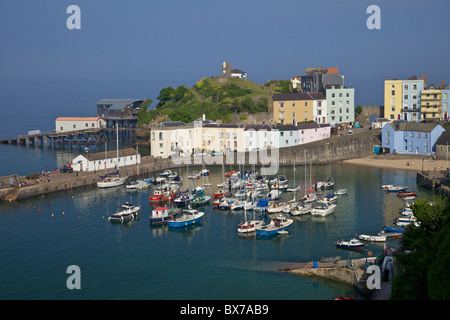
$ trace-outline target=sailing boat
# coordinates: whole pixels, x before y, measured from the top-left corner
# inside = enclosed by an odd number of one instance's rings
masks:
[[[102,176],[102,180],[96,183],[99,188],[107,188],[119,186],[125,184],[127,180],[128,176],[120,176],[119,171],[119,147],[118,128],[118,124],[116,124],[116,130],[117,152],[117,172],[111,175],[107,175],[106,163],[107,159],[106,152],[106,143],[105,146],[105,176]]]
[[[139,189],[145,189],[150,187],[150,182],[142,179],[132,180],[129,184],[126,185],[127,190],[128,189],[134,189],[132,190]],[[137,145],[136,162],[136,173],[138,176],[139,179],[139,172],[138,161],[137,161],[139,153],[138,151],[138,147]]]
[[[300,200],[300,201],[309,202],[313,202],[317,200],[317,196],[313,191],[313,187],[312,175],[313,177],[312,168],[312,162],[311,165],[311,171],[310,180],[311,188],[308,190],[306,190],[306,156],[305,159],[305,195]]]

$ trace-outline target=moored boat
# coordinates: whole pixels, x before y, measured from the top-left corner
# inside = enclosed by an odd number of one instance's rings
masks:
[[[109,221],[114,222],[124,222],[133,220],[137,218],[138,216],[139,211],[141,207],[139,206],[135,206],[127,202],[121,206],[116,213],[112,214],[108,219]]]
[[[257,235],[266,236],[274,235],[278,233],[280,231],[287,231],[292,224],[293,223],[293,219],[289,219],[285,217],[282,215],[278,215],[278,216],[271,220],[272,221],[268,224],[263,225],[256,227],[256,233]]]
[[[354,238],[353,238],[349,241],[341,240],[336,242],[336,246],[339,248],[351,249],[355,249],[359,250],[363,248],[365,244],[359,240]]]
[[[416,191],[413,191],[409,192],[402,192],[398,193],[398,196],[403,198],[405,197],[409,197],[417,195],[418,192]]]
[[[386,191],[391,192],[399,192],[403,191],[407,189],[407,186],[392,186],[386,189],[388,190]]]
[[[386,235],[379,235],[375,236],[371,235],[359,235],[359,238],[364,241],[373,242],[385,242],[386,240]]]
[[[168,207],[159,207],[153,210],[152,209],[152,214],[150,218],[150,223],[153,224],[162,224],[167,222],[179,213],[177,212],[172,209]]]
[[[326,202],[321,200],[322,201],[318,201],[311,211],[311,215],[316,216],[325,216],[329,215],[333,213],[336,206],[334,203],[330,204]]]
[[[168,221],[168,226],[174,228],[187,227],[185,226],[193,225],[200,222],[201,218],[204,216],[204,212],[198,211],[194,209],[185,209],[187,210],[182,210],[178,215]]]
[[[345,195],[347,193],[347,189],[340,189],[334,192],[336,193],[334,194],[339,195]]]

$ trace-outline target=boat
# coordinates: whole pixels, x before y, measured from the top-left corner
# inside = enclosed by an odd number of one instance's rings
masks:
[[[200,173],[195,171],[190,175],[189,174],[188,179],[199,179],[201,175],[200,174]]]
[[[335,262],[341,260],[341,256],[336,256],[334,257],[330,257],[326,258],[322,257],[322,258],[318,260],[323,263]]]
[[[311,211],[311,215],[316,216],[325,216],[329,215],[333,213],[336,206],[336,204],[329,204],[326,202],[322,200],[320,201],[318,201]]]
[[[245,212],[245,222],[239,224],[237,229],[238,233],[249,233],[254,232],[256,231],[256,227],[258,227],[262,226],[263,222],[262,220],[258,220],[254,219],[251,220],[247,220],[247,212]],[[253,215],[254,217],[254,213],[253,211]]]
[[[206,176],[210,175],[210,170],[206,169],[202,169],[199,173],[201,174],[199,175]]]
[[[210,196],[206,195],[201,195],[196,197],[190,201],[190,204],[194,206],[199,206],[208,204],[211,198]]]
[[[128,178],[127,176],[120,176],[119,171],[119,169],[117,169],[116,173],[110,174],[107,173],[106,168],[106,164],[105,167],[105,176],[100,176],[101,180],[97,182],[97,187],[102,188],[108,188],[120,186],[125,184]],[[117,154],[117,160],[119,160],[119,147],[118,128],[118,124],[116,124],[116,128]],[[105,154],[106,156],[106,148],[107,144],[105,142]],[[105,156],[105,157],[105,164],[107,160]]]
[[[159,207],[153,210],[152,209],[152,214],[150,218],[150,223],[154,225],[157,224],[162,224],[166,223],[171,219],[179,213],[177,212],[172,209],[168,207]]]
[[[291,214],[295,216],[300,215],[311,213],[312,207],[313,209],[312,204],[306,203],[299,203],[291,210]]]
[[[268,198],[272,200],[276,200],[279,199],[282,193],[282,192],[277,189],[274,189],[270,191],[266,196]]]
[[[392,186],[387,189],[388,192],[399,192],[403,191],[407,189],[407,186]]]
[[[164,177],[167,178],[171,173],[172,175],[172,171],[168,169],[166,170],[165,170],[157,175],[160,177]]]
[[[398,196],[403,198],[407,197],[411,197],[417,195],[418,192],[416,191],[413,192],[413,191],[409,192],[402,192],[398,193]]]
[[[289,219],[285,217],[282,215],[277,215],[269,224],[261,225],[255,228],[256,233],[257,235],[266,236],[274,235],[278,233],[280,231],[287,231],[292,224],[293,223],[293,219]]]
[[[300,187],[298,186],[290,186],[285,190],[288,192],[294,192],[299,191]]]
[[[404,227],[393,227],[385,226],[384,229],[385,232],[388,233],[392,232],[393,233],[402,233],[404,231]]]
[[[356,250],[362,249],[365,245],[364,243],[357,239],[353,238],[349,241],[347,241],[341,240],[336,242],[336,246],[339,248],[352,249],[358,249]]]
[[[215,198],[219,198],[224,197],[227,195],[227,191],[226,191],[222,189],[218,190],[217,192],[213,193],[213,197]]]
[[[415,216],[413,215],[408,215],[410,216],[401,217],[397,218],[396,223],[397,226],[406,226],[412,224],[415,226],[419,226],[419,225]]]
[[[159,188],[154,191],[153,195],[150,195],[149,197],[149,201],[153,203],[157,203],[162,202],[174,200],[175,196],[176,196],[177,192],[173,189],[164,190],[163,188]]]
[[[135,206],[127,202],[121,206],[116,213],[112,214],[108,219],[109,221],[114,222],[124,222],[133,220],[137,218],[138,217],[138,213],[141,207],[139,206]]]
[[[268,213],[278,213],[283,211],[284,203],[280,203],[276,201],[269,201],[268,206],[266,209]]]
[[[150,187],[150,183],[147,182],[143,180],[135,180],[126,185],[126,188],[130,190],[143,189]]]
[[[388,185],[382,185],[381,188],[383,190],[387,190],[392,187],[394,186],[390,184]]]
[[[300,203],[291,201],[287,203],[283,206],[282,211],[283,213],[287,214],[291,213],[293,209],[299,205],[299,204]]]
[[[167,175],[167,177],[170,181],[171,180],[175,178],[178,177],[178,173],[175,171],[171,171],[170,174]]]
[[[193,195],[188,193],[190,191],[188,190],[179,195],[179,196],[174,199],[174,204],[178,206],[180,206],[185,205],[190,203],[190,201],[194,199],[194,197]]]
[[[177,228],[184,227],[198,223],[204,215],[204,212],[198,211],[194,209],[187,209],[183,210],[177,215],[175,217],[168,221],[168,224],[169,228]]]
[[[339,196],[340,195],[344,195],[346,194],[348,190],[346,189],[340,189],[336,191],[335,190],[334,194]]]
[[[364,241],[375,242],[385,242],[386,240],[386,235],[379,235],[375,236],[369,235],[359,235],[359,238]]]
[[[244,210],[245,204],[245,203],[246,202],[237,200],[235,201],[234,202],[230,204],[230,208],[232,211],[243,210]]]
[[[332,194],[328,194],[328,195],[324,197],[323,201],[324,201],[330,204],[333,203],[335,203],[337,201],[337,197],[333,192]]]

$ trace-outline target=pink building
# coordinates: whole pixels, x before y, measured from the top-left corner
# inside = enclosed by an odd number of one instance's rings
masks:
[[[328,124],[319,124],[315,122],[306,122],[304,123],[297,123],[298,133],[298,144],[304,144],[325,139],[331,137],[331,126]]]

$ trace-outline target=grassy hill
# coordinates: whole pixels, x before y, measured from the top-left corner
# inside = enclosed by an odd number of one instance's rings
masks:
[[[218,78],[203,78],[191,88],[180,86],[175,89],[171,87],[163,88],[157,98],[159,101],[153,110],[147,110],[146,105],[138,113],[138,120],[139,124],[145,124],[151,121],[177,121],[190,122],[200,117],[205,114],[207,119],[216,121],[220,119],[224,122],[229,122],[233,113],[250,112],[248,113],[267,112],[267,103],[270,92],[270,88],[255,83],[247,79],[231,78]],[[151,104],[151,101],[147,101],[147,104]]]

